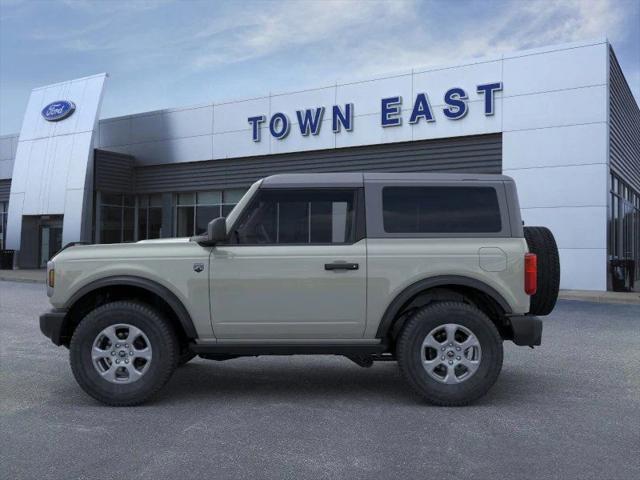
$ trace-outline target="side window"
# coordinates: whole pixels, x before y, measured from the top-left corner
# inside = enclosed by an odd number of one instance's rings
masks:
[[[232,233],[231,241],[236,244],[264,245],[295,244],[341,244],[353,242],[355,217],[354,208],[355,190],[329,190],[325,189],[283,190],[262,190],[244,213],[237,226]]]
[[[383,218],[384,230],[388,233],[496,233],[502,230],[500,209],[496,189],[489,187],[424,186],[426,187],[383,187]]]

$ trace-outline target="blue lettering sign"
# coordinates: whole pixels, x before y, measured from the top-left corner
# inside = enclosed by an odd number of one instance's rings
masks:
[[[339,106],[334,105],[332,109],[332,129],[334,133],[340,132],[341,126],[347,131],[352,131],[353,127],[353,104],[349,103],[344,105],[344,114],[341,110]]]
[[[446,118],[452,120],[458,120],[464,117],[468,112],[469,106],[467,93],[463,88],[455,87],[447,90],[444,96],[445,107],[441,110]],[[301,135],[306,136],[320,134],[326,106],[319,106],[295,111]],[[381,99],[381,110],[380,123],[382,127],[402,126],[402,96],[393,96]],[[427,123],[437,121],[426,91],[416,94],[408,121],[410,125],[419,124],[422,119]],[[331,108],[331,120],[333,133],[338,133],[343,130],[352,132],[354,124],[354,106],[351,102],[342,106],[334,104]],[[484,116],[494,116],[496,105],[495,96],[497,91],[503,91],[503,82],[493,82],[477,85],[476,90],[479,98],[484,100]],[[289,133],[291,124],[287,114],[278,111],[269,118],[269,132],[275,139],[285,139]],[[261,126],[267,119],[264,114],[247,118],[251,126],[253,142],[261,142]],[[64,102],[56,102],[46,107],[54,113],[61,108],[58,104]]]
[[[410,124],[417,124],[422,117],[428,122],[434,122],[435,120],[433,116],[427,95],[424,93],[419,93],[416,98],[412,112],[409,121]]]
[[[278,112],[273,115],[270,120],[269,127],[271,135],[275,138],[280,140],[285,138],[289,134],[290,124],[288,117],[284,113]]]
[[[402,98],[398,96],[381,99],[381,123],[382,127],[398,126],[402,124],[402,118],[399,116],[401,112],[400,106],[402,102]]]
[[[252,138],[254,142],[260,142],[260,124],[265,121],[265,115],[258,115],[260,116],[248,117],[248,121],[252,126]]]
[[[484,84],[477,86],[477,93],[484,95],[484,112],[486,116],[490,116],[494,114],[494,92],[502,90],[502,82],[498,82],[494,83]]]
[[[468,98],[466,92],[461,88],[450,88],[445,94],[444,100],[448,107],[443,109],[443,112],[448,119],[457,120],[463,118],[467,113],[467,105],[466,101]]]
[[[296,112],[301,133],[304,136],[308,136],[309,134],[318,135],[319,133],[325,108],[323,107],[317,107],[313,113],[311,109],[307,109],[303,111],[299,110]]]

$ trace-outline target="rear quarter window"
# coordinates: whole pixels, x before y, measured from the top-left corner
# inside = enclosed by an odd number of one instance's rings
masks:
[[[408,233],[415,234],[426,233],[496,233],[502,230],[500,206],[496,190],[492,187],[442,186],[403,187],[384,187],[382,191],[383,221],[384,230],[388,233]]]

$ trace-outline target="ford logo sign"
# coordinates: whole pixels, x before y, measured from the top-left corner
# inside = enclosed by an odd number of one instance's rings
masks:
[[[61,100],[49,104],[43,109],[41,113],[44,119],[51,122],[54,122],[62,120],[72,115],[75,110],[76,106],[73,102],[65,100]]]

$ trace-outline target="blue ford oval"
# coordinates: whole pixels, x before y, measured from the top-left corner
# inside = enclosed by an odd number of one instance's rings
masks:
[[[76,106],[73,102],[65,100],[61,100],[59,101],[53,102],[44,107],[41,113],[45,120],[53,122],[62,120],[72,115],[75,110]]]

